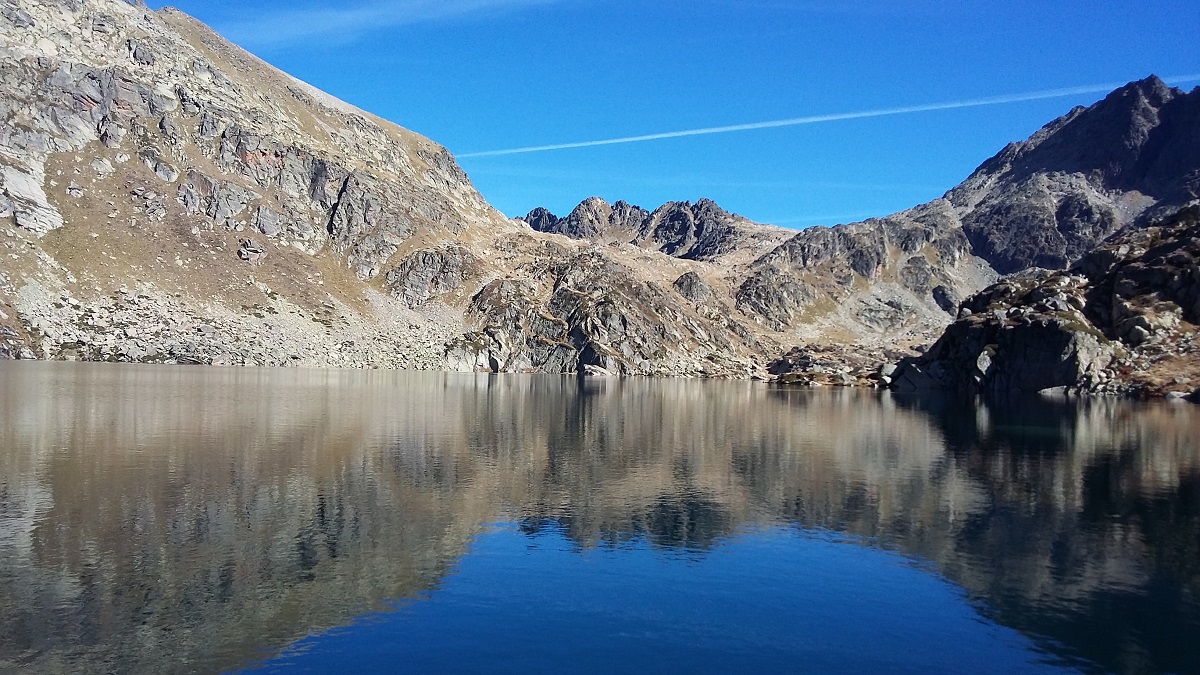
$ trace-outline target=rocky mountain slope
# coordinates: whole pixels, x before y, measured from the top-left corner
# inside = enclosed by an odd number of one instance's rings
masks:
[[[1000,273],[1007,274],[1031,267],[1062,269],[1118,230],[1131,224],[1144,225],[1200,197],[1200,89],[1185,94],[1153,76],[1120,88],[1090,108],[1077,108],[1043,128],[1026,142],[1010,144],[946,196],[960,211],[963,227],[975,253],[988,261]]]
[[[854,361],[859,354],[918,343],[937,333],[955,315],[961,300],[1005,275],[1032,267],[1063,268],[1121,228],[1139,227],[1195,199],[1200,186],[1200,89],[1187,94],[1152,76],[1119,89],[1089,108],[1076,108],[1021,143],[1010,144],[942,198],[891,216],[830,228],[814,226],[772,246],[779,231],[736,219],[709,202],[665,205],[653,212],[622,202],[610,205],[598,198],[587,199],[563,219],[539,208],[524,216],[531,229],[609,244],[629,243],[681,257],[725,263],[722,288],[738,314],[788,345],[830,344],[854,347],[844,360]],[[723,242],[735,242],[741,255],[732,261]]]
[[[904,360],[890,377],[898,391],[944,390],[1001,395],[1041,392],[1060,394],[1097,393],[1186,396],[1200,391],[1200,346],[1197,342],[1197,327],[1200,323],[1200,206],[1192,206],[1151,227],[1130,230],[1091,252],[1066,271],[1033,273],[1012,277],[964,301],[959,318],[924,356]]]
[[[489,207],[444,148],[315,90],[261,62],[176,10],[154,11],[118,0],[2,0],[0,15],[0,234],[0,356],[253,365],[327,365],[369,367],[581,371],[588,367],[619,373],[737,375],[756,373],[766,337],[707,304],[696,305],[672,285],[682,277],[694,298],[713,275],[712,266],[631,247],[620,250],[533,231]]]
[[[438,361],[441,346],[415,329],[428,322],[388,297],[384,284],[369,285],[420,241],[441,241],[475,227],[506,227],[508,222],[486,204],[442,147],[328,98],[229,45],[197,22],[174,10],[155,12],[119,1],[67,0],[60,2],[6,2],[0,16],[0,109],[0,210],[11,225],[3,230],[7,252],[0,302],[10,337],[26,343],[18,352],[42,357],[278,364],[288,362],[407,365]],[[428,334],[454,331],[453,322],[436,322]]]

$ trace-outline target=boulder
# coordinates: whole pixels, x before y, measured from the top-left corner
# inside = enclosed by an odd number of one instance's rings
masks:
[[[679,293],[682,296],[691,302],[699,304],[711,301],[715,296],[713,289],[706,284],[696,272],[686,272],[673,282],[673,286]]]
[[[267,255],[265,250],[250,239],[241,239],[239,243],[238,256],[240,259],[258,266]]]
[[[393,296],[402,300],[411,308],[415,308],[434,298],[460,288],[468,278],[478,273],[482,266],[481,262],[462,246],[448,246],[443,248],[419,250],[407,256],[398,266],[387,273],[385,277],[386,287]]]

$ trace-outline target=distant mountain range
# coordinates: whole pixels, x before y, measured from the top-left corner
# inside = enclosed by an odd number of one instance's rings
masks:
[[[5,0],[0,6],[0,238],[6,249],[0,272],[0,356],[57,359],[746,377],[760,375],[792,348],[820,345],[846,356],[842,375],[864,378],[870,362],[934,340],[956,316],[961,301],[1005,275],[1036,267],[1063,269],[1117,231],[1139,228],[1193,201],[1200,186],[1200,90],[1184,93],[1153,77],[1122,87],[1091,107],[1074,109],[1024,142],[1009,145],[942,198],[885,218],[797,232],[750,222],[707,200],[669,203],[653,210],[590,198],[563,218],[537,208],[522,219],[507,219],[487,204],[445,148],[315,90],[244,52],[177,10],[154,11],[118,0]]]

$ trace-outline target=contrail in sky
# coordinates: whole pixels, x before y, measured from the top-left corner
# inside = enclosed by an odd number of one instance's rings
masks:
[[[778,120],[658,133],[607,139],[515,148],[458,154],[458,158],[488,157],[632,143],[674,138],[803,125],[857,119],[882,117],[915,113],[997,105],[1058,98],[1085,94],[1106,93],[1125,85],[1125,83],[1098,84],[937,103],[810,116]],[[1200,73],[1164,78],[1165,82],[1171,84],[1200,81]]]

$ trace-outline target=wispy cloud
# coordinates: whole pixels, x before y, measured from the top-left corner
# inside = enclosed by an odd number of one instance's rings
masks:
[[[1126,83],[1106,83],[943,102],[819,115],[777,120],[603,139],[457,154],[458,159],[509,155],[642,142],[685,137],[815,124],[851,120],[1017,103],[1110,92]],[[1200,73],[1164,78],[1169,84],[1200,81]]]
[[[352,40],[374,31],[402,26],[515,10],[556,3],[562,0],[373,0],[344,6],[322,5],[282,10],[249,16],[236,16],[220,24],[222,33],[241,45],[267,49],[303,42],[343,42]]]
[[[829,0],[802,2],[798,0],[687,0],[688,7],[704,6],[741,11],[766,11],[787,13],[858,15],[871,16],[924,15],[937,11],[943,13],[952,8],[941,2],[918,2],[914,0],[898,3],[891,0],[867,0],[837,1]]]
[[[872,217],[881,217],[886,214],[879,211],[864,211],[853,213],[844,213],[836,215],[810,216],[800,217],[770,218],[762,219],[761,222],[783,226],[827,224],[832,224],[853,222]]]
[[[626,186],[723,188],[796,191],[801,190],[840,190],[856,192],[871,191],[886,192],[890,191],[937,190],[939,186],[919,183],[838,181],[797,179],[787,180],[737,180],[693,174],[637,174],[623,173],[616,178],[610,169],[569,168],[517,167],[503,164],[482,164],[471,169],[471,175],[476,178],[481,176],[562,181],[581,181],[591,185],[614,183]]]

